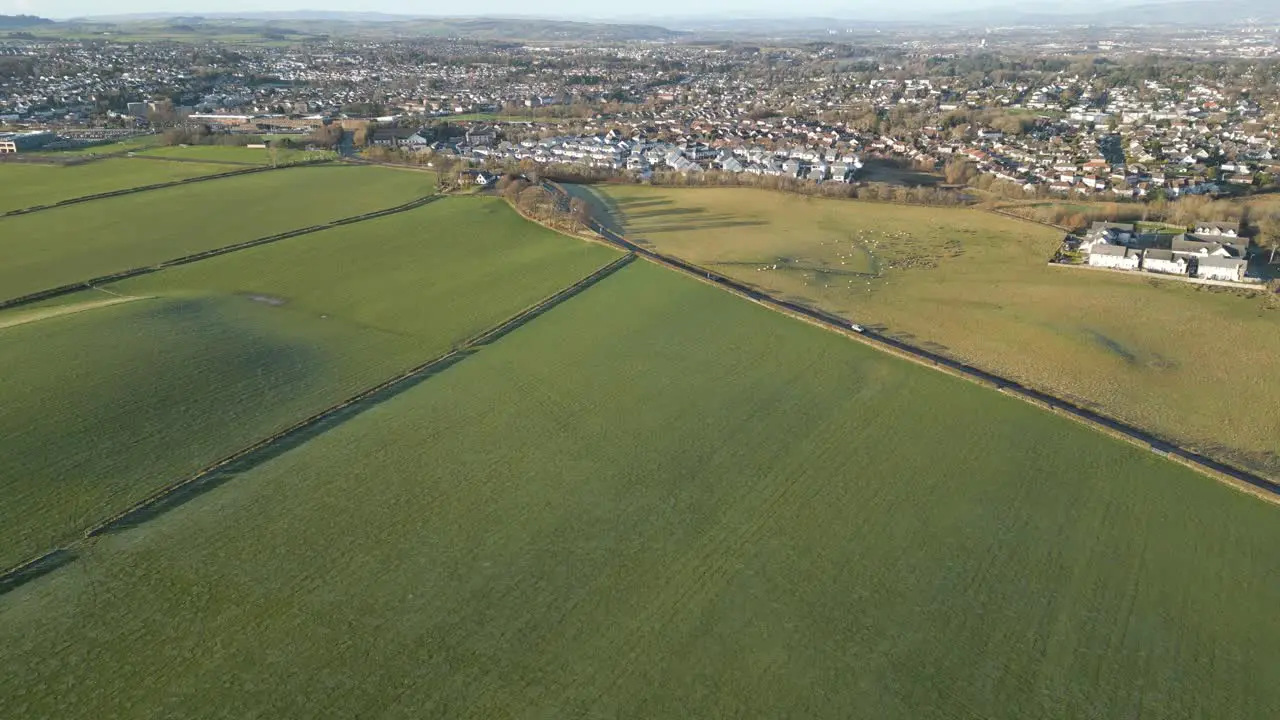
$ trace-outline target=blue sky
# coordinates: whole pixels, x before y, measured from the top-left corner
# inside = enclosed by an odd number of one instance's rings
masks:
[[[534,4],[524,0],[475,0],[443,10],[440,3],[387,0],[366,0],[356,3],[325,0],[225,0],[215,3],[186,0],[116,0],[105,2],[90,0],[0,0],[0,14],[26,13],[61,19],[76,16],[163,12],[167,13],[236,12],[310,9],[315,10],[364,11],[432,15],[517,15],[573,18],[647,15],[651,17],[723,15],[727,17],[796,16],[824,15],[851,18],[921,17],[934,12],[978,9],[987,6],[1017,6],[1024,10],[1062,11],[1066,9],[1082,11],[1135,3],[1139,0],[1076,0],[1066,3],[1056,0],[974,0],[959,4],[951,0],[899,0],[893,3],[876,0],[793,0],[780,4],[774,0],[700,0],[694,4],[686,0],[649,0],[641,4],[586,2],[582,0],[542,0]]]

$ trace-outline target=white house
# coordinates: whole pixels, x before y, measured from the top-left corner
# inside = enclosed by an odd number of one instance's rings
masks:
[[[1200,222],[1196,224],[1195,234],[1199,235],[1220,236],[1230,237],[1234,238],[1240,235],[1240,223],[1214,222]]]
[[[1199,259],[1198,264],[1197,276],[1204,279],[1240,282],[1243,278],[1248,264],[1245,260],[1227,257],[1210,256]]]
[[[1141,252],[1117,245],[1100,245],[1093,248],[1089,255],[1089,266],[1126,270],[1138,270],[1141,260]]]
[[[1149,272],[1184,276],[1188,274],[1188,264],[1185,258],[1174,255],[1170,250],[1158,250],[1154,249],[1145,251],[1143,258],[1142,269]]]

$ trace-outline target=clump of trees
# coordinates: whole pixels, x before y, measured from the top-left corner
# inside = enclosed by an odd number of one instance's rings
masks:
[[[163,132],[160,137],[160,144],[169,146],[180,145],[204,145],[243,146],[261,141],[257,138],[245,135],[238,135],[222,132],[214,132],[208,125],[199,125],[171,128]]]
[[[508,175],[499,180],[497,187],[502,196],[524,215],[547,225],[573,233],[582,232],[590,227],[591,215],[589,205],[580,198],[573,198],[566,201],[563,196],[526,177]]]

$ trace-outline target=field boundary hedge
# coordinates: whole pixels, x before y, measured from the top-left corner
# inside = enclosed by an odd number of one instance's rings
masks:
[[[651,262],[683,273],[761,305],[856,340],[880,350],[927,367],[991,388],[1062,416],[1070,418],[1112,437],[1125,441],[1195,470],[1225,484],[1270,502],[1280,504],[1280,483],[1218,461],[1132,425],[998,375],[867,328],[860,332],[853,329],[850,321],[827,312],[778,298],[705,268],[642,247],[592,219],[592,229],[613,244]],[[557,183],[547,182],[543,185],[563,197],[570,197]]]
[[[94,288],[97,286],[136,277],[238,251],[333,228],[417,209],[437,200],[442,196],[433,194],[396,206],[335,220],[325,224],[309,226],[166,260],[155,265],[135,268],[68,284],[5,300],[0,300],[0,311]]]
[[[134,187],[66,199],[49,205],[40,205],[8,211],[0,214],[0,218],[27,214],[64,207],[91,201],[168,188],[177,186],[250,174],[328,163],[333,161],[327,159],[310,161],[276,167],[268,166],[244,167],[236,170],[192,177],[179,180]]]
[[[626,253],[565,288],[523,309],[500,323],[456,344],[451,350],[355,394],[211,464],[189,476],[165,485],[121,511],[83,531],[83,538],[90,539],[112,531],[133,526],[180,504],[202,490],[217,485],[220,474],[246,463],[238,472],[250,468],[255,457],[265,460],[263,454],[291,439],[308,440],[307,431],[324,431],[323,424],[345,413],[356,414],[467,357],[484,345],[491,343],[615,273],[636,259],[635,253]],[[0,573],[0,596],[75,559],[72,546],[55,548]]]

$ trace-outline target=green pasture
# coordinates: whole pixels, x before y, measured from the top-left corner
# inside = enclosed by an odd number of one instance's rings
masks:
[[[300,150],[252,148],[241,146],[203,145],[190,145],[188,146],[161,146],[148,149],[139,154],[148,157],[245,164],[250,165],[290,164],[309,160],[334,158],[337,154],[330,152],[309,152]]]
[[[0,219],[0,299],[5,299],[269,235],[398,205],[434,192],[431,175],[391,172],[371,167],[317,166],[278,170],[132,194],[24,215]]]
[[[319,708],[330,717],[702,718],[1057,719],[1095,718],[1252,720],[1280,715],[1280,565],[1278,509],[1138,449],[990,390],[904,362],[651,265],[637,263],[435,377],[150,522],[92,543],[72,564],[0,597],[0,700],[14,716],[58,718],[223,716],[285,717]]]
[[[1061,241],[1060,231],[975,210],[906,206],[817,199],[746,189],[690,189],[602,186],[592,196],[600,216],[621,226],[633,238],[786,298],[816,306],[1097,409],[1239,465],[1280,478],[1280,389],[1273,372],[1280,354],[1280,305],[1255,292],[1208,288],[1142,277],[1051,267],[1046,264]]]
[[[441,201],[417,210],[221,256],[26,309],[0,313],[0,366],[6,369],[0,389],[0,437],[6,438],[0,473],[0,567],[8,567],[60,544],[163,486],[369,387],[426,361],[580,279],[617,256],[611,249],[567,239],[522,220],[497,199],[460,198]]]
[[[72,149],[50,150],[39,150],[33,153],[45,157],[66,157],[90,155],[112,155],[142,150],[157,145],[161,139],[160,135],[143,135],[124,140],[80,147]]]
[[[0,213],[37,206],[54,204],[61,201],[84,196],[220,173],[235,169],[224,166],[196,163],[153,163],[128,159],[111,159],[70,166],[38,164],[0,163]]]

